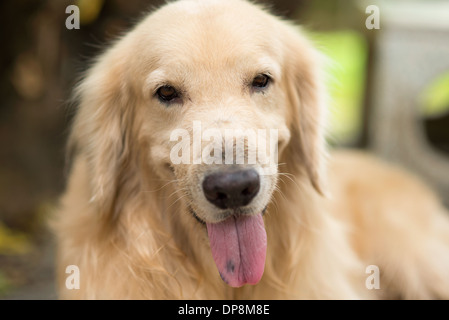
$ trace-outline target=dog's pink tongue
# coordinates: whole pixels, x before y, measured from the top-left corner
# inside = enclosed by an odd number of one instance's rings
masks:
[[[221,277],[228,284],[233,287],[239,287],[245,284],[254,284],[258,283],[262,276],[264,269],[266,255],[267,239],[262,214],[247,216],[231,217],[224,221],[217,223],[207,223],[207,228],[212,255]]]

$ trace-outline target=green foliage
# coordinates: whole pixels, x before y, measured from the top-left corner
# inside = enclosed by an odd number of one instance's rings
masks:
[[[435,80],[425,89],[421,95],[421,99],[420,103],[422,115],[425,117],[437,117],[446,113],[449,112],[449,71],[439,77]]]
[[[6,276],[0,271],[0,296],[5,295],[10,289],[10,284]]]
[[[81,24],[86,25],[87,25],[95,21],[98,17],[103,6],[104,2],[104,0],[76,0],[76,4],[80,9],[80,16]]]
[[[27,236],[20,232],[15,232],[6,227],[3,223],[0,222],[0,254],[7,255],[21,254],[25,254],[29,252],[31,248],[31,245]]]
[[[326,69],[329,78],[328,84],[330,96],[330,103],[329,107],[330,111],[329,119],[330,131],[329,130],[330,138],[338,143],[348,143],[354,141],[360,132],[362,124],[362,111],[365,81],[367,57],[367,44],[364,38],[361,34],[354,31],[335,31],[327,32],[312,33],[311,36],[318,47],[329,59]]]

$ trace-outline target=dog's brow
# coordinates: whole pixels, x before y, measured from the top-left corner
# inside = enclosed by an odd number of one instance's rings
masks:
[[[145,83],[145,87],[146,91],[150,91],[155,89],[157,85],[162,84],[160,83],[165,83],[167,80],[166,72],[161,69],[157,69],[153,71],[146,77]]]
[[[280,77],[281,72],[281,68],[279,64],[269,57],[263,57],[258,60],[257,65],[260,70],[269,71],[271,76],[277,79]]]

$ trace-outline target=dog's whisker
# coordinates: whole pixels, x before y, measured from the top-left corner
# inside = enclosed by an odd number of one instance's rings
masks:
[[[169,205],[166,210],[168,211],[170,209],[176,204],[187,197],[189,196],[186,194],[185,194],[179,197],[171,204],[170,203],[170,207]]]
[[[171,180],[164,180],[169,182],[167,182],[167,183],[160,187],[154,190],[145,190],[142,192],[146,193],[150,193],[157,192],[170,185],[171,184],[179,182],[179,179],[175,179]]]
[[[284,184],[285,182],[282,178],[286,177],[287,178],[293,183],[298,190],[299,192],[301,189],[301,188],[297,183],[294,178],[294,175],[287,173],[282,172],[280,173],[279,174],[279,178]]]
[[[175,201],[175,202],[180,200],[180,198],[184,198],[188,197],[188,189],[189,188],[185,187],[178,190],[173,191],[170,195],[166,196],[165,199],[169,200],[170,198],[175,196],[181,194],[181,197],[176,200]]]
[[[279,210],[276,198],[273,198],[271,202],[272,202],[273,205],[275,210],[275,214],[278,214]],[[268,211],[268,215],[269,214],[272,212]]]
[[[285,163],[277,163],[278,168],[279,166],[283,166],[287,164]]]
[[[281,188],[280,190],[280,187],[276,185],[274,189],[274,192],[278,193],[284,200],[288,200],[287,199],[282,190]]]

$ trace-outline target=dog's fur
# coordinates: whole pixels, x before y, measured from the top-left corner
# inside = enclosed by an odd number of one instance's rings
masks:
[[[116,299],[268,299],[449,298],[449,219],[446,212],[431,191],[410,175],[358,153],[333,153],[327,162],[323,137],[325,101],[320,56],[297,28],[257,6],[240,0],[183,0],[168,4],[150,15],[101,55],[76,90],[76,97],[79,104],[69,143],[73,161],[67,188],[53,222],[58,244],[59,293],[61,298]],[[205,127],[236,128],[275,128],[279,130],[279,163],[277,175],[262,176],[261,189],[250,208],[250,214],[267,207],[264,217],[268,241],[265,271],[259,284],[232,288],[222,281],[213,260],[204,222],[220,221],[217,211],[201,194],[201,180],[211,165],[172,165],[170,161],[170,132],[178,127],[191,130],[193,120],[199,120]],[[183,101],[169,105],[161,103],[154,94],[157,87],[167,83],[183,89]],[[260,72],[269,72],[273,80],[264,92],[253,92],[247,83]],[[367,265],[378,265],[380,272],[380,289],[368,290],[365,285]],[[80,271],[80,289],[68,290],[65,285],[67,265],[77,265]]]

